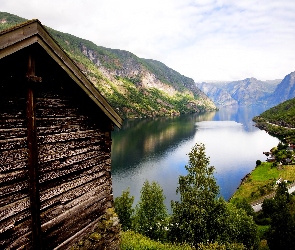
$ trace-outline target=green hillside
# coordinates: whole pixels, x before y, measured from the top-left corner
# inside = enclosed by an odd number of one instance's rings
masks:
[[[20,23],[26,21],[26,19],[19,17],[15,15],[4,12],[0,12],[0,31],[11,27]]]
[[[51,35],[78,66],[101,93],[123,118],[152,117],[158,116],[177,115],[189,113],[209,111],[216,109],[214,103],[201,91],[196,86],[195,82],[190,78],[184,76],[160,62],[154,60],[150,60],[140,58],[130,52],[116,49],[111,49],[99,46],[90,41],[46,27]],[[26,21],[25,19],[4,12],[0,12],[0,31]]]
[[[282,139],[286,138],[285,139],[291,142],[295,142],[295,97],[267,110],[260,115],[253,118],[253,121],[256,122],[256,126],[267,131],[268,132]]]

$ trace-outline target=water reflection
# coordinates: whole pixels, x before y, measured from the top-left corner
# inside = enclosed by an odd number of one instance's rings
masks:
[[[160,155],[164,154],[169,149],[174,147],[183,141],[194,136],[196,131],[195,124],[195,118],[193,114],[188,116],[169,118],[143,119],[141,120],[128,120],[124,122],[123,128],[119,131],[115,131],[112,136],[113,140],[112,151],[112,167],[113,175],[119,172],[124,172],[129,169],[136,168],[139,163],[155,154]]]
[[[252,106],[248,107],[236,106],[232,106],[234,107],[229,107],[223,108],[216,112],[212,120],[219,121],[235,121],[242,124],[243,125],[245,130],[249,132],[251,131],[255,131],[257,129],[253,126],[254,122],[252,120],[253,117],[258,115],[265,111],[268,108],[266,107]]]
[[[179,175],[185,175],[186,173],[184,166],[187,164],[188,158],[187,154],[191,149],[195,143],[204,143],[206,147],[206,155],[210,157],[211,165],[215,166],[216,170],[215,176],[223,197],[227,200],[234,193],[239,184],[242,177],[253,169],[256,159],[265,160],[265,156],[261,153],[268,150],[279,142],[277,139],[260,130],[253,126],[252,117],[261,113],[264,109],[252,108],[227,108],[219,111],[202,114],[194,114],[171,118],[146,119],[138,120],[127,120],[121,130],[113,132],[112,160],[113,192],[115,197],[121,195],[122,191],[130,186],[131,194],[135,196],[135,204],[141,194],[139,193],[143,183],[146,179],[150,181],[155,180],[162,186],[166,199],[166,205],[170,208],[170,201],[178,199],[175,192],[177,185]]]

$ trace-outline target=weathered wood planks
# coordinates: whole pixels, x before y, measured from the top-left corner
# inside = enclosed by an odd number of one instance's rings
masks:
[[[92,118],[80,112],[72,98],[61,93],[57,96],[58,90],[46,92],[43,90],[37,95],[36,112],[36,118],[38,126],[38,149],[39,155],[38,159],[40,178],[41,222],[45,248],[50,249],[57,244],[61,244],[69,238],[81,231],[88,232],[85,229],[91,222],[97,220],[110,205],[112,198],[110,167],[110,151],[106,146],[110,140],[110,131],[106,130],[106,124],[98,124],[92,121]],[[58,123],[56,118],[62,122]],[[100,120],[104,122],[105,118]]]
[[[27,164],[28,160],[27,137],[26,107],[25,96],[25,92],[21,92],[22,87],[20,82],[9,82],[9,85],[4,85],[3,80],[0,95],[0,181],[0,248],[4,249],[8,246],[12,248],[15,243],[17,247],[23,244],[30,244],[31,236],[31,222],[30,205],[28,183],[28,171]],[[11,88],[16,88],[15,92],[10,91]]]

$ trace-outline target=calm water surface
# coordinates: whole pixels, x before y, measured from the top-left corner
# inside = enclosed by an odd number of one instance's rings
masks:
[[[184,167],[188,162],[188,154],[195,143],[204,143],[206,148],[206,155],[210,157],[210,164],[216,168],[215,177],[220,189],[220,193],[226,200],[230,198],[240,184],[241,179],[255,167],[256,160],[266,161],[266,157],[261,153],[269,150],[278,144],[278,140],[253,126],[252,118],[261,113],[266,109],[254,107],[223,108],[219,111],[202,114],[194,114],[171,118],[163,118],[132,120],[126,120],[121,130],[112,132],[112,172],[114,197],[120,196],[129,186],[131,195],[135,196],[135,205],[140,197],[140,190],[145,180],[156,181],[163,187],[166,203],[169,210],[171,200],[177,200],[176,190],[179,175],[187,175]]]

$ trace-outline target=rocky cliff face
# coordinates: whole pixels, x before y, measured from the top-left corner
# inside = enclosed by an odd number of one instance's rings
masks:
[[[117,58],[112,58],[111,54],[107,55],[100,54],[99,52],[92,49],[83,44],[82,43],[80,47],[82,53],[86,56],[109,78],[114,78],[119,77],[131,80],[137,88],[156,88],[162,91],[165,91],[171,95],[175,94],[175,88],[168,84],[166,84],[161,81],[153,74],[144,67],[139,58],[129,52],[120,50],[114,50],[108,49],[110,53],[117,56]]]
[[[81,51],[109,80],[116,83],[123,88],[122,80],[126,80],[132,83],[140,91],[146,96],[152,95],[151,93],[144,90],[151,90],[155,89],[159,91],[164,95],[168,96],[173,99],[182,99],[183,108],[179,107],[179,104],[175,105],[174,101],[170,102],[165,98],[158,96],[156,102],[159,104],[176,110],[176,106],[182,110],[172,114],[181,113],[199,112],[206,111],[215,110],[216,108],[215,104],[197,87],[193,79],[184,76],[160,62],[155,60],[139,58],[130,52],[126,51],[104,48],[103,51],[98,49],[93,48],[82,41],[79,46]],[[148,111],[148,116],[152,116]],[[130,109],[127,111],[130,113]]]

